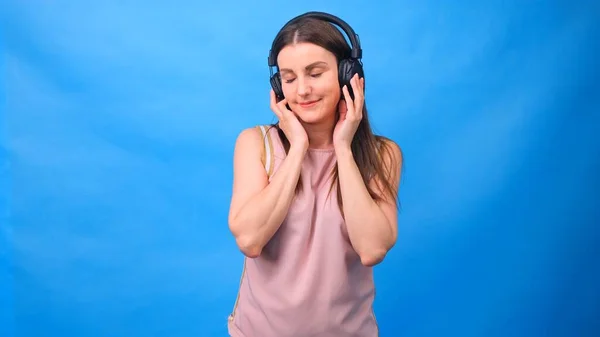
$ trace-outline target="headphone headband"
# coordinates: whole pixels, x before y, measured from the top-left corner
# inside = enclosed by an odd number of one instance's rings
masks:
[[[362,58],[362,50],[360,45],[360,41],[358,36],[355,32],[350,25],[340,18],[330,14],[324,12],[312,11],[297,16],[288,21],[283,27],[285,27],[297,20],[308,17],[319,19],[330,23],[335,24],[341,28],[346,34],[350,40],[351,44],[351,58],[357,60]],[[272,51],[275,40],[273,43],[269,52],[268,61],[270,67],[274,67],[276,64],[276,58]]]

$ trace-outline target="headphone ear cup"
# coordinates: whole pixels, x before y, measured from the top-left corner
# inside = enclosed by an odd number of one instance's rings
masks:
[[[271,86],[275,94],[278,101],[283,100],[284,96],[281,83],[281,78],[279,72],[276,72],[270,79]]]
[[[364,73],[362,65],[359,60],[351,59],[345,59],[340,62],[338,71],[339,77],[340,87],[347,86],[351,98],[354,99],[354,95],[352,87],[350,81],[355,74],[358,74],[360,78],[364,77]]]

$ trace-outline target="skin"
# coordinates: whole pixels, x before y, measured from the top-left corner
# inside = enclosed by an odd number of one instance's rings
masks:
[[[260,159],[263,145],[261,135],[252,127],[241,132],[236,142],[234,154],[234,170],[233,193],[230,207],[229,226],[239,248],[248,257],[257,257],[282,223],[293,199],[304,157],[309,148],[334,148],[337,157],[343,207],[349,238],[362,263],[366,266],[373,266],[381,262],[396,242],[397,234],[397,209],[391,196],[384,194],[384,201],[377,203],[369,195],[352,154],[350,144],[361,120],[364,101],[364,80],[356,76],[350,81],[356,96],[354,100],[350,98],[346,86],[340,91],[338,80],[337,64],[335,56],[324,48],[308,43],[300,43],[285,47],[279,54],[278,59],[285,99],[279,102],[275,102],[275,95],[271,90],[271,108],[278,118],[282,129],[290,142],[290,152],[269,183]],[[391,142],[392,155],[383,159],[389,167],[396,168],[392,173],[395,188],[398,188],[402,161],[399,147]],[[378,177],[368,183],[381,194]],[[308,102],[315,102],[309,106],[304,104]],[[336,121],[336,112],[341,117]]]

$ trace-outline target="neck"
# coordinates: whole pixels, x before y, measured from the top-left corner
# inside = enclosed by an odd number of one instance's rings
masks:
[[[324,123],[314,124],[308,124],[302,123],[307,133],[309,144],[309,149],[328,149],[333,147],[333,134],[334,124],[329,122]]]

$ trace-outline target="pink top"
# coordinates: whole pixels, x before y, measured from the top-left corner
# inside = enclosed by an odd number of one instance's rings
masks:
[[[334,150],[309,149],[302,165],[301,176],[303,187],[292,203],[287,216],[279,229],[257,258],[245,258],[238,298],[228,321],[229,334],[234,337],[373,337],[378,336],[378,327],[372,309],[375,292],[371,268],[363,265],[350,243],[344,221],[338,209],[336,187],[328,194],[331,181],[331,172],[336,162]],[[274,173],[278,168],[286,154],[274,127],[269,130],[273,143]]]

